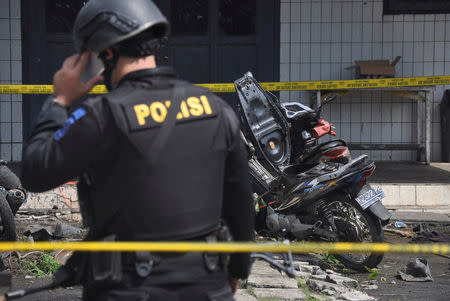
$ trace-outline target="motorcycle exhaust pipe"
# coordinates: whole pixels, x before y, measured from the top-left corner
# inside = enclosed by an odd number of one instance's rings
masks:
[[[320,220],[313,225],[309,224],[304,224],[294,215],[285,215],[277,213],[269,206],[267,210],[266,224],[267,228],[271,231],[275,233],[279,233],[288,232],[293,234],[296,238],[300,239],[304,239],[316,230],[323,224]]]
[[[302,224],[299,219],[295,219],[297,220],[291,225],[291,232],[294,236],[299,237],[301,237],[303,233],[309,230],[313,230],[314,229],[314,225],[306,224]]]

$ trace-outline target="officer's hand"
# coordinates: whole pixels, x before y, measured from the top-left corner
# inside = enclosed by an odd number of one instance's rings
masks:
[[[81,74],[88,64],[91,53],[89,52],[85,52],[81,55],[77,54],[70,57],[65,60],[60,70],[56,72],[53,79],[54,91],[55,96],[58,103],[64,106],[70,106],[84,96],[98,83],[103,80],[103,76],[99,75],[91,79],[85,84],[80,78]]]
[[[237,278],[230,278],[230,280],[229,280],[233,295],[234,294],[237,292],[237,291],[239,283],[239,279]]]

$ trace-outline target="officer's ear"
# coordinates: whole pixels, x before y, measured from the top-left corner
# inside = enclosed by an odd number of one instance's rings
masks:
[[[113,59],[114,55],[112,50],[109,48],[108,48],[104,50],[106,53],[105,59],[109,60]]]

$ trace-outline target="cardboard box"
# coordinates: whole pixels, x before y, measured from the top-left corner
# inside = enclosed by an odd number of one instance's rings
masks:
[[[397,56],[391,63],[387,60],[375,60],[359,61],[355,61],[355,65],[345,68],[347,70],[356,69],[355,79],[374,78],[391,78],[395,76],[395,66],[401,58],[401,56]]]

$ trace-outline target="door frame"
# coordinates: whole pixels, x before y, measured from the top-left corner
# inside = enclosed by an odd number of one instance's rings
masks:
[[[45,72],[42,61],[43,55],[42,38],[45,33],[45,5],[39,5],[41,1],[27,0],[21,0],[21,20],[22,42],[22,82],[25,84],[52,84],[43,82],[43,75]],[[35,95],[24,94],[22,103],[23,125],[22,129],[24,142],[31,134],[31,130],[33,115],[38,113],[37,105],[32,102],[37,101],[37,99]]]

